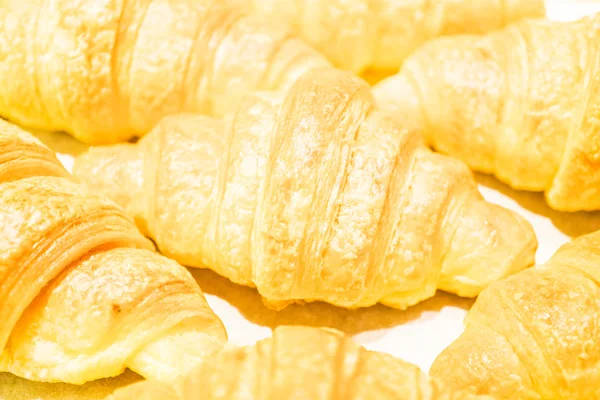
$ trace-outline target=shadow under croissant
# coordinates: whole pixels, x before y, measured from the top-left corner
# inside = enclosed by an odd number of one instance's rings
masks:
[[[86,151],[90,146],[80,142],[71,136],[63,132],[49,132],[30,129],[25,129],[31,133],[56,153],[60,153],[70,155],[75,157]]]
[[[50,383],[32,382],[7,373],[0,373],[0,400],[30,400],[34,399],[39,400],[98,400],[103,399],[117,389],[126,386],[142,379],[139,375],[127,370],[126,372],[114,378],[98,380],[80,386],[61,383]]]
[[[384,79],[396,74],[398,71],[398,69],[392,70],[373,70],[369,69],[362,74],[361,77],[363,79],[371,86],[375,85]]]
[[[335,328],[348,334],[355,335],[363,332],[394,327],[421,318],[424,313],[440,311],[444,306],[451,306],[468,310],[475,300],[463,298],[442,292],[438,292],[433,298],[418,304],[403,311],[387,307],[380,304],[370,307],[351,310],[341,308],[321,302],[316,302],[304,304],[293,304],[280,311],[276,311],[266,307],[256,289],[242,286],[233,283],[227,279],[207,269],[191,268],[191,273],[206,294],[217,296],[237,309],[248,321],[261,326],[272,328],[282,325],[299,325]]]
[[[589,233],[600,230],[600,212],[563,212],[557,211],[549,207],[542,192],[540,193],[514,190],[491,175],[476,173],[475,178],[478,184],[497,191],[509,197],[515,201],[522,207],[531,212],[547,217],[558,230],[571,237],[577,237]]]

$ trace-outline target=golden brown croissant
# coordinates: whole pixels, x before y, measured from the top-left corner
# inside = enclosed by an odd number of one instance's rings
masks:
[[[475,396],[463,391],[453,391],[430,379],[415,366],[386,354],[366,350],[338,331],[328,329],[297,326],[282,326],[275,329],[272,338],[263,340],[252,346],[242,347],[228,347],[205,362],[182,380],[172,385],[162,384],[150,381],[142,382],[116,391],[111,400],[128,399],[150,400],[154,399],[207,400],[265,400],[269,399],[354,400],[380,399],[425,400],[475,400],[492,399],[486,396]]]
[[[129,368],[148,378],[171,379],[184,373],[203,357],[219,349],[226,339],[223,325],[208,306],[201,291],[189,272],[174,262],[154,252],[154,246],[138,232],[134,224],[113,202],[91,194],[72,181],[51,152],[33,137],[4,121],[0,121],[0,321],[0,369],[31,380],[58,381],[77,384],[100,378],[114,376]]]
[[[503,281],[494,284],[482,292],[466,319],[466,329],[462,336],[439,356],[431,370],[431,374],[454,386],[474,389],[479,393],[489,394],[501,399],[521,400],[538,399],[600,399],[600,343],[597,338],[600,327],[600,231],[579,238],[565,245],[545,264],[519,273]]]
[[[141,142],[93,149],[75,161],[75,176],[123,205],[164,253],[185,265],[210,268],[237,283],[254,286],[273,308],[298,300],[320,300],[344,307],[363,307],[379,302],[402,309],[432,296],[438,288],[467,296],[475,296],[490,283],[533,264],[536,241],[530,225],[517,214],[484,201],[477,190],[471,174],[461,162],[428,151],[417,134],[404,128],[392,117],[375,109],[368,85],[350,73],[329,69],[307,72],[286,93],[258,93],[245,97],[237,111],[223,120],[194,115],[168,116]]]
[[[258,16],[250,16],[251,9],[242,3],[230,0],[112,0],[102,1],[70,0],[4,0],[0,8],[0,115],[27,126],[48,130],[65,130],[84,142],[93,143],[113,143],[144,134],[164,116],[178,112],[195,112],[219,115],[230,109],[248,90],[274,90],[287,87],[304,71],[313,67],[330,65],[324,57],[298,39],[293,38],[282,26],[266,23]]]
[[[380,70],[397,70],[408,55],[425,42],[438,36],[466,33],[480,33],[487,32],[526,17],[542,17],[545,13],[544,0],[402,0],[324,0],[320,1],[306,0],[250,0],[258,12],[272,20],[284,21],[303,39],[327,56],[336,66],[359,73],[368,68]]]
[[[475,169],[493,174],[516,189],[545,191],[549,205],[557,210],[600,210],[600,160],[598,119],[600,115],[600,16],[569,23],[534,20],[519,23],[488,35],[438,39],[425,45],[406,61],[400,73],[381,82],[373,90],[380,107],[418,116],[422,121],[427,139],[437,150],[459,158]]]

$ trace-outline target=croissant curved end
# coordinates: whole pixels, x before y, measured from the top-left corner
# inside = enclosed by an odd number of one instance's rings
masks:
[[[537,240],[532,227],[526,219],[515,213],[502,207],[479,200],[469,205],[464,206],[458,227],[443,264],[439,286],[442,290],[454,293],[464,297],[474,297],[491,284],[534,265],[537,246]]]
[[[521,272],[491,285],[481,293],[465,320],[465,332],[437,357],[430,371],[432,375],[457,388],[470,388],[479,393],[485,393],[501,399],[537,400],[542,399],[596,399],[600,393],[598,389],[600,350],[596,337],[600,326],[598,297],[600,277],[598,266],[600,262],[600,231],[577,238],[562,246],[547,263]]]
[[[29,134],[8,123],[0,123],[0,220],[0,241],[3,245],[0,269],[0,341],[0,370],[34,381],[80,384],[93,380],[120,375],[128,367],[146,377],[159,380],[171,380],[183,374],[220,348],[226,341],[226,333],[222,323],[209,307],[199,287],[189,272],[175,262],[155,252],[152,242],[142,236],[128,216],[109,199],[96,195],[73,181],[52,152]]]
[[[531,382],[527,371],[519,364],[519,360],[511,355],[512,351],[510,343],[493,331],[486,327],[477,325],[478,330],[468,330],[455,341],[452,346],[443,351],[436,359],[430,370],[431,376],[438,378],[451,387],[466,390],[480,394],[489,394],[502,399],[539,400],[543,398],[531,389]],[[486,344],[486,352],[472,352],[473,347]]]
[[[190,328],[186,329],[184,325],[175,327],[166,335],[149,344],[128,360],[127,364],[129,368],[143,376],[152,377],[159,381],[170,382],[182,377],[208,357],[217,352],[223,347],[227,339],[222,324],[215,318],[210,329],[205,327],[209,324],[204,321],[205,328],[201,330]]]

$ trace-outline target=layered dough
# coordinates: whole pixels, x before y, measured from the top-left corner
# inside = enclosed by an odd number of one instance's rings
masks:
[[[149,381],[136,384],[117,391],[109,400],[133,399],[148,400],[158,399],[189,400],[201,399],[206,400],[261,400],[274,399],[348,400],[389,399],[418,400],[492,400],[487,396],[475,396],[463,391],[452,390],[437,382],[432,381],[415,366],[386,354],[367,351],[338,331],[298,326],[283,326],[275,329],[272,338],[263,340],[252,346],[226,348],[207,361],[180,381],[170,385]]]
[[[91,5],[85,0],[3,0],[0,10],[0,115],[25,126],[53,131],[67,131],[83,142],[94,144],[116,143],[145,135],[161,118],[175,113],[190,112],[221,116],[235,107],[240,99],[252,90],[286,90],[302,73],[315,68],[332,66],[325,56],[305,43],[303,39],[327,55],[336,65],[359,72],[368,67],[380,69],[398,68],[405,57],[425,41],[440,35],[488,31],[524,17],[544,15],[542,0],[446,0],[442,1],[340,0],[315,1],[311,0],[282,1],[264,0],[101,0]]]
[[[50,151],[30,135],[2,121],[0,127],[0,266],[0,369],[31,380],[80,384],[88,381],[117,375],[129,368],[148,378],[170,380],[184,373],[221,347],[227,338],[223,325],[208,306],[200,289],[188,271],[176,263],[154,252],[154,245],[141,235],[132,221],[110,200],[94,195],[69,179],[69,175]]]
[[[519,273],[484,290],[468,314],[465,332],[437,358],[432,367],[431,374],[455,387],[492,395],[497,399],[524,400],[555,399],[600,399],[600,346],[596,335],[600,328],[600,231],[576,239],[560,248],[546,264]]]
[[[326,59],[307,45],[292,36],[283,26],[266,22],[258,16],[250,15],[251,11],[243,2],[231,0],[106,0],[95,2],[92,7],[87,0],[44,0],[32,1],[4,0],[0,9],[0,115],[26,126],[48,130],[65,130],[86,143],[115,143],[143,135],[164,116],[179,112],[194,112],[221,115],[232,108],[242,96],[251,90],[275,90],[286,88],[305,70],[330,64]]]
[[[235,282],[256,287],[269,306],[279,308],[291,302],[320,300],[344,307],[365,307],[379,302],[402,309],[432,296],[438,288],[466,296],[476,296],[485,286],[532,264],[537,241],[529,224],[513,212],[485,202],[477,190],[470,171],[460,162],[428,151],[417,134],[374,106],[367,84],[349,73],[329,69],[309,71],[286,93],[255,93],[244,98],[235,112],[220,120],[192,114],[168,117],[137,144],[124,144],[93,149],[76,160],[74,170],[78,178],[121,204],[165,254],[188,266],[208,267]]]
[[[600,210],[600,138],[598,134],[600,65],[600,17],[596,15],[574,22],[566,23],[536,20],[517,23],[499,31],[485,35],[438,39],[425,45],[407,60],[399,74],[378,83],[373,90],[379,106],[402,116],[408,115],[418,120],[429,143],[439,151],[461,159],[474,169],[496,175],[499,179],[520,190],[544,191],[550,207],[563,211]]]

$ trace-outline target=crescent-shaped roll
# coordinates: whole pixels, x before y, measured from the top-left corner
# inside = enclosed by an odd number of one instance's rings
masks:
[[[408,58],[399,74],[381,81],[373,89],[378,105],[399,115],[410,115],[418,120],[429,143],[438,150],[461,159],[474,169],[492,174],[517,189],[545,192],[549,205],[559,211],[600,210],[600,28],[600,14],[569,23],[540,20],[525,21],[486,35],[443,38],[428,43]]]
[[[181,115],[168,117],[138,143],[94,148],[75,160],[74,174],[91,187],[120,203],[136,220],[139,226],[155,241],[162,252],[187,266],[208,267],[237,283],[256,287],[270,307],[282,307],[291,302],[320,300],[348,308],[369,306],[379,302],[401,309],[433,296],[438,288],[465,296],[475,296],[492,282],[532,265],[537,244],[531,226],[515,213],[484,201],[467,167],[454,159],[432,153],[423,143],[420,136],[374,106],[368,84],[348,72],[329,69],[308,71],[285,93],[256,93],[245,98],[236,111],[222,120],[196,115]]]
[[[432,367],[431,374],[453,386],[491,395],[498,399],[523,400],[562,399],[600,399],[600,343],[597,338],[600,327],[600,231],[576,239],[560,248],[546,264],[519,273],[484,290],[467,316],[465,332],[437,358]]]
[[[4,121],[0,121],[0,321],[0,370],[32,380],[80,384],[88,381],[117,375],[129,368],[148,378],[170,380],[185,373],[203,358],[220,349],[226,339],[224,326],[208,306],[200,289],[188,271],[176,263],[154,252],[154,245],[139,233],[134,224],[112,201],[92,194],[71,180],[51,151],[30,135]]]
[[[418,367],[386,354],[366,350],[338,331],[329,329],[298,326],[282,326],[274,329],[272,338],[265,339],[252,346],[240,347],[227,347],[205,362],[180,381],[171,385],[148,381],[138,383],[116,391],[108,400],[124,400],[134,399],[145,400],[162,399],[185,400],[277,400],[281,399],[294,400],[386,400],[493,400],[487,396],[475,396],[463,391],[455,391],[429,379]]]
[[[344,0],[251,0],[256,11],[269,19],[286,22],[301,38],[324,54],[338,67],[360,73],[367,69],[396,71],[409,54],[427,41],[440,36],[488,32],[520,19],[545,16],[544,0]]]
[[[86,143],[115,143],[144,134],[164,116],[179,112],[194,112],[220,115],[231,108],[249,90],[277,90],[287,87],[307,69],[329,65],[325,57],[291,35],[282,24],[270,23],[252,14],[249,4],[233,0],[3,0],[0,9],[0,115],[25,126],[48,130],[65,130]]]

